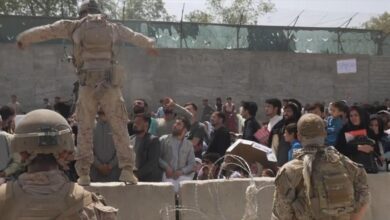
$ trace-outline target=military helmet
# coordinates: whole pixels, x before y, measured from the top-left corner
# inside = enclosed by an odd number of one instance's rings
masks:
[[[308,114],[304,114],[299,120],[297,126],[298,133],[302,138],[307,139],[311,139],[319,137],[323,137],[326,135],[325,124],[324,120],[317,115],[309,113]]]
[[[99,4],[94,0],[85,0],[81,3],[78,14],[80,15],[84,13],[90,13],[94,14],[101,13],[101,10]]]
[[[25,115],[25,116],[16,127],[14,136],[11,142],[11,146],[12,152],[16,153],[27,152],[32,155],[43,154],[53,154],[55,155],[64,151],[73,152],[74,150],[74,145],[71,128],[67,121],[58,113],[50,110],[40,109],[31,112]]]

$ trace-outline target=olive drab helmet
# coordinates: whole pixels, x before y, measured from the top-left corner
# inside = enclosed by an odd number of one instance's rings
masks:
[[[65,151],[70,152],[74,152],[74,144],[71,127],[65,119],[58,113],[50,110],[41,109],[29,112],[25,116],[16,127],[14,136],[11,142],[11,148],[13,153],[21,153],[26,152],[33,157],[28,159],[31,160],[38,154],[52,154],[57,158],[59,154]]]
[[[96,14],[101,13],[101,9],[98,3],[94,0],[83,0],[80,6],[78,14],[80,16],[85,13],[90,14]]]
[[[307,139],[312,139],[318,137],[325,137],[326,135],[326,128],[325,123],[323,119],[316,115],[311,113],[307,113],[302,116],[297,123],[297,127],[298,133],[302,138]]]

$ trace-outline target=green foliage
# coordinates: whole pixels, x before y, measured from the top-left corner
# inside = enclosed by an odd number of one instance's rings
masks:
[[[55,16],[72,17],[77,15],[77,0],[44,0],[46,1],[40,0],[0,0],[0,14],[11,15],[19,15],[42,16]]]
[[[122,10],[119,6],[119,2],[121,2],[121,0],[116,0],[118,1],[112,0],[97,0],[98,3],[103,13],[107,15],[110,19],[122,19]]]
[[[387,35],[389,35],[390,33],[390,13],[389,13],[386,12],[381,15],[377,17],[373,17],[363,25],[368,29],[373,29],[382,31]]]
[[[103,13],[107,14],[112,19],[130,19],[153,20],[173,21],[176,17],[168,15],[163,0],[96,0],[99,4]],[[18,15],[41,16],[51,16],[74,17],[78,17],[78,7],[77,2],[82,0],[0,0],[0,14],[9,15]]]
[[[209,23],[213,22],[214,18],[211,14],[204,12],[200,10],[196,10],[191,12],[185,16],[185,20],[191,22],[205,23]]]
[[[131,19],[150,20],[154,20],[171,21],[175,20],[175,17],[169,15],[166,10],[165,7],[164,2],[161,0],[126,0],[125,11],[125,19]]]
[[[368,29],[370,29],[379,30],[383,32],[376,40],[376,41],[378,45],[378,50],[377,54],[379,55],[383,55],[384,45],[385,47],[385,41],[390,35],[390,14],[386,12],[381,15],[377,17],[373,17],[368,21],[364,23],[364,26]]]
[[[190,13],[188,17],[186,15],[186,19],[190,21],[202,22],[202,20],[207,20],[207,22],[211,22],[233,24],[257,24],[258,17],[274,10],[274,5],[268,0],[208,0],[208,10],[204,12],[202,11],[195,11]]]

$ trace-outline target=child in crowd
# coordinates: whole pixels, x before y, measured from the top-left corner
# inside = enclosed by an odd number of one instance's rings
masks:
[[[342,128],[344,124],[343,116],[346,105],[343,101],[337,101],[330,104],[330,115],[326,120],[327,132],[327,136],[325,140],[325,144],[328,146],[333,146],[336,144],[336,140],[340,131]]]
[[[197,180],[217,179],[220,167],[219,168],[219,163],[216,163],[220,157],[218,153],[206,153],[203,155],[201,167],[199,171],[197,176]]]
[[[298,140],[297,135],[297,127],[296,123],[289,123],[285,128],[284,137],[286,142],[290,143],[291,147],[288,153],[288,159],[290,162],[293,158],[293,155],[295,151],[302,148],[301,144]]]

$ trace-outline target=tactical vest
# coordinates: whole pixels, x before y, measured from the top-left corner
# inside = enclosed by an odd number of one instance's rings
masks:
[[[80,219],[79,214],[83,207],[93,202],[91,194],[80,186],[73,183],[68,183],[58,192],[50,194],[28,194],[19,186],[18,182],[9,182],[0,186],[0,219],[8,220],[54,220],[52,219],[61,220],[75,220]]]
[[[355,207],[355,202],[353,182],[345,165],[346,162],[343,156],[334,152],[334,150],[325,149],[316,152],[315,159],[312,165],[311,180],[311,186],[309,206],[311,209],[312,215],[317,219],[326,219],[330,217],[337,217],[352,213]],[[329,150],[331,152],[324,153]]]
[[[79,24],[73,32],[72,36],[74,44],[74,52],[76,67],[80,69],[87,70],[95,70],[110,69],[114,57],[113,53],[114,37],[114,32],[112,24],[102,15],[98,14],[99,15],[89,15],[82,19],[81,19]]]
[[[123,83],[126,80],[124,68],[116,63],[113,49],[115,41],[114,26],[102,15],[88,15],[88,16],[80,20],[74,31],[73,30],[72,38],[74,45],[74,64],[78,71],[79,82],[81,86],[85,85],[94,87],[103,81],[106,82],[112,86],[117,86],[121,87]]]

